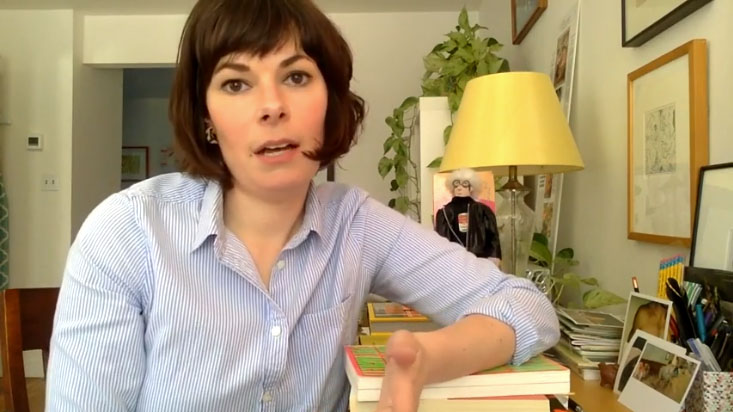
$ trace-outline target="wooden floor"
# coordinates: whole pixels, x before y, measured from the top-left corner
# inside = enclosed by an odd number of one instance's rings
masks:
[[[27,387],[26,385],[29,401],[29,407],[31,412],[41,412],[44,410],[45,400],[45,380],[40,378],[27,378]],[[1,410],[5,411],[5,402],[3,394],[0,391],[0,405],[3,405]]]

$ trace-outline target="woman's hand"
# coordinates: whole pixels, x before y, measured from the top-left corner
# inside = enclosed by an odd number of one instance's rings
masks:
[[[397,331],[389,339],[386,350],[386,364],[385,375],[382,385],[380,397],[376,412],[417,412],[420,394],[427,378],[426,367],[426,357],[425,350],[416,335],[408,331]]]

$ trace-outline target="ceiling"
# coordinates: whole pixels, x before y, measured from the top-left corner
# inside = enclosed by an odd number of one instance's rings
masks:
[[[194,4],[196,0],[0,0],[0,9],[72,9],[91,14],[176,14],[187,13]],[[457,11],[465,4],[469,10],[479,10],[481,0],[314,0],[323,10],[329,13],[380,12],[431,11]]]

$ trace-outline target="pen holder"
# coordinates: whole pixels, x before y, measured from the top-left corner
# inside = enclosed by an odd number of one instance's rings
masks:
[[[699,371],[685,400],[686,412],[714,412],[722,411],[733,412],[733,372],[717,372]]]

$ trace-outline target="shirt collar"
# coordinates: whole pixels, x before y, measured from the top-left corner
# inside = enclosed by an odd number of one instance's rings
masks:
[[[222,191],[218,182],[212,181],[208,181],[203,196],[193,243],[191,249],[192,252],[199,248],[209,236],[217,236],[222,232],[223,222],[223,200]]]
[[[221,187],[216,181],[209,181],[204,192],[203,196],[194,239],[191,248],[192,252],[199,248],[210,236],[218,236],[222,233],[223,223],[223,195]],[[307,193],[304,216],[301,227],[291,239],[290,244],[297,244],[303,241],[310,232],[314,232],[323,237],[323,210],[315,186],[312,182]]]

